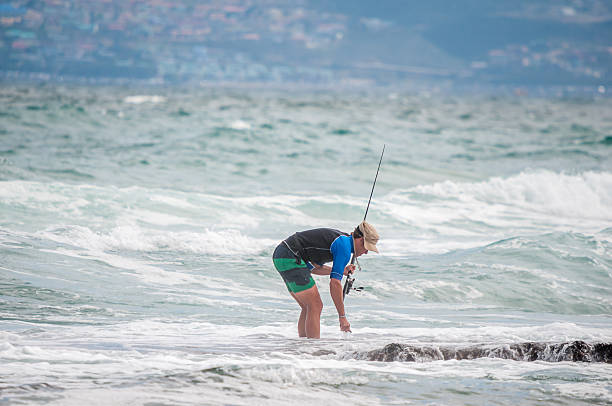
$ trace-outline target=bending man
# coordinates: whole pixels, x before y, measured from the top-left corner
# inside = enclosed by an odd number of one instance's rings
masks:
[[[297,301],[301,308],[298,324],[299,337],[320,338],[320,316],[323,305],[316,285],[311,274],[322,275],[330,275],[330,294],[337,310],[341,331],[350,331],[350,324],[346,316],[344,308],[341,282],[344,274],[354,270],[355,266],[349,263],[352,254],[358,257],[371,251],[378,252],[376,245],[379,239],[379,235],[373,226],[364,221],[356,227],[350,235],[334,229],[326,228],[314,229],[295,233],[280,243],[276,248],[273,254],[274,265],[280,274],[293,298]],[[334,261],[332,267],[323,264]]]

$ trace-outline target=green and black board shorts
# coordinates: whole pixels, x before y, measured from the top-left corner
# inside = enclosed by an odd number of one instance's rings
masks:
[[[276,248],[273,254],[273,262],[275,267],[283,279],[289,292],[296,293],[303,291],[310,288],[315,285],[314,279],[312,278],[310,270],[304,261],[296,257],[289,249],[283,241]]]

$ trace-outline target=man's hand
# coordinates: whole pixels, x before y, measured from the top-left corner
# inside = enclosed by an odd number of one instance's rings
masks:
[[[354,264],[348,264],[344,269],[344,275],[348,275],[350,272],[354,272],[356,268]]]
[[[349,321],[348,320],[345,315],[345,317],[339,317],[340,329],[344,332],[351,332],[350,325]]]

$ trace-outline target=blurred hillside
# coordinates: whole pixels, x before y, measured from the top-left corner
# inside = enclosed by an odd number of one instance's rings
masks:
[[[437,0],[424,2],[393,0],[338,2],[333,3],[320,0],[237,0],[233,1],[115,0],[84,1],[70,0],[16,0],[0,4],[0,77],[51,80],[86,80],[90,82],[144,81],[148,83],[276,83],[370,85],[390,85],[422,81],[442,81],[521,85],[588,85],[608,87],[612,80],[612,4],[602,0],[466,0],[457,2]]]

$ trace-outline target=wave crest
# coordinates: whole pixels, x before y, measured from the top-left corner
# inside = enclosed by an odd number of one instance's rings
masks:
[[[542,170],[533,172],[524,172],[507,178],[495,177],[482,182],[472,183],[466,183],[447,181],[430,185],[421,185],[407,191],[409,195],[419,194],[440,198],[445,200],[450,199],[466,204],[509,205],[552,214],[583,218],[612,219],[612,173],[604,172],[586,172],[579,174],[556,173],[551,171]]]
[[[70,226],[52,229],[37,233],[39,237],[43,237],[56,242],[94,251],[104,251],[121,250],[151,252],[160,251],[172,251],[214,255],[256,254],[269,247],[274,242],[270,240],[250,238],[235,230],[225,230],[217,231],[206,229],[199,232],[187,231],[167,231],[144,229],[135,224],[129,224],[120,225],[105,233],[96,232],[87,227],[79,226]]]

